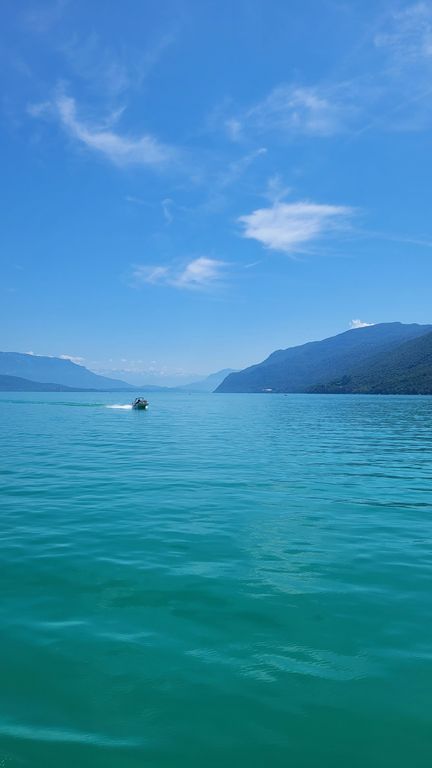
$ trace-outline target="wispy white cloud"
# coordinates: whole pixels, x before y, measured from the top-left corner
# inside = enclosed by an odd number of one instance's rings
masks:
[[[345,131],[353,121],[357,108],[351,84],[342,82],[331,85],[305,85],[290,83],[283,83],[273,89],[259,102],[229,118],[225,118],[223,125],[228,137],[233,141],[238,141],[248,135],[259,135],[278,134],[281,138],[290,139],[298,137],[330,137]]]
[[[64,95],[57,98],[56,105],[61,122],[71,135],[89,148],[101,153],[114,163],[121,166],[128,165],[134,165],[161,166],[172,160],[175,152],[150,135],[144,135],[136,138],[122,135],[111,130],[89,125],[78,119],[75,99]]]
[[[376,19],[365,42],[368,56],[362,45],[363,57],[357,64],[357,71],[354,78],[338,78],[307,84],[300,82],[283,82],[272,89],[257,104],[235,110],[231,103],[224,105],[225,110],[231,110],[220,122],[227,136],[234,142],[248,137],[272,135],[281,139],[290,140],[302,138],[329,138],[344,134],[356,137],[372,128],[382,131],[429,129],[432,119],[432,0],[422,0],[410,4],[389,4],[389,10]]]
[[[85,358],[78,356],[74,356],[63,354],[62,353],[59,357],[63,360],[68,360],[78,365],[83,365],[85,361]]]
[[[135,205],[144,206],[144,207],[148,207],[152,205],[152,203],[147,200],[134,196],[128,194],[125,198],[126,201]]]
[[[385,17],[380,30],[374,37],[372,42],[379,57],[378,68],[373,75],[373,97],[368,99],[368,93],[363,93],[364,107],[368,120],[356,135],[375,128],[394,131],[410,131],[429,130],[432,122],[431,98],[432,94],[432,2],[416,2],[394,9]]]
[[[350,321],[349,328],[352,329],[356,329],[360,328],[367,327],[374,325],[373,323],[369,323],[361,320],[362,319],[353,319]]]
[[[54,115],[71,137],[85,146],[89,149],[99,153],[116,165],[122,167],[130,165],[138,165],[159,168],[175,162],[177,158],[177,151],[173,148],[163,144],[151,135],[147,134],[136,137],[125,135],[115,131],[112,126],[118,119],[120,111],[110,115],[107,121],[99,125],[93,125],[79,118],[75,99],[62,93],[54,101],[30,105],[28,111],[33,117],[40,117],[44,114]]]
[[[243,131],[242,124],[240,120],[235,118],[227,118],[224,123],[225,130],[227,134],[231,141],[235,142],[239,140],[242,136]]]
[[[57,356],[56,355],[35,353],[34,351],[28,351],[26,354],[37,357],[44,357],[66,360],[70,361],[78,365],[83,365],[85,361],[85,358],[78,356],[73,356],[65,354],[61,354]]]
[[[280,174],[276,173],[267,180],[267,184],[266,189],[263,195],[268,200],[272,203],[278,202],[291,193],[292,189],[284,184],[284,182]]]
[[[376,47],[385,49],[393,58],[393,65],[403,68],[427,59],[432,59],[432,4],[428,2],[418,2],[402,9],[396,10],[391,14],[387,27],[374,37]]]
[[[267,154],[267,150],[265,147],[261,147],[232,162],[228,166],[219,176],[216,181],[216,185],[220,188],[225,188],[235,183],[244,175],[255,160]]]
[[[310,87],[283,84],[273,89],[267,97],[248,111],[245,117],[246,122],[252,123],[253,127],[261,132],[276,131],[286,135],[303,135],[327,137],[341,132],[345,127],[350,109],[347,103],[346,94],[342,93],[342,86],[331,90],[316,86]]]
[[[227,263],[222,261],[205,257],[198,257],[182,267],[170,266],[139,265],[134,268],[132,274],[132,281],[137,285],[145,283],[150,284],[165,284],[180,289],[204,290],[221,282],[224,276]]]
[[[166,282],[169,282],[170,276],[169,267],[149,265],[138,265],[133,269],[132,276],[133,280],[136,284],[143,283],[154,284]]]
[[[354,211],[351,207],[321,204],[304,201],[291,203],[276,202],[270,207],[255,210],[250,214],[242,216],[238,219],[243,228],[243,237],[256,240],[269,249],[290,254],[301,252],[307,244],[329,235],[347,228]]]
[[[173,213],[173,200],[170,198],[164,198],[161,203],[163,215],[164,219],[167,224],[171,224],[174,218]]]
[[[258,165],[256,173],[260,175],[260,166],[268,151],[266,147],[259,147],[228,161],[215,152],[211,162],[217,161],[217,166],[207,170],[200,183],[204,185],[207,195],[205,200],[195,208],[186,208],[175,203],[175,210],[179,210],[196,215],[221,213],[232,201],[231,187],[240,186],[247,190],[254,188],[248,176],[254,165]]]
[[[166,33],[143,45],[142,49],[138,50],[119,41],[116,47],[107,45],[98,33],[93,32],[86,37],[75,36],[58,45],[59,50],[66,60],[73,73],[82,79],[96,86],[110,96],[118,96],[128,91],[140,88],[143,82],[157,64],[171,44],[175,41],[175,35]]]
[[[69,0],[55,0],[51,3],[46,3],[30,4],[29,10],[25,10],[22,16],[22,20],[26,27],[33,33],[39,35],[44,35],[52,30],[62,18],[69,4]]]
[[[189,263],[181,273],[175,279],[174,284],[181,288],[203,288],[221,280],[224,268],[226,266],[224,262],[206,257],[199,257]]]

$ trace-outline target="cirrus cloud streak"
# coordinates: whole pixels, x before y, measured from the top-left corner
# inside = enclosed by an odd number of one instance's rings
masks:
[[[160,142],[150,134],[145,134],[138,136],[123,135],[113,129],[112,125],[121,115],[123,110],[116,111],[109,120],[102,124],[96,125],[86,122],[79,118],[77,106],[75,99],[65,94],[60,94],[52,101],[30,105],[28,111],[34,117],[41,117],[45,115],[54,116],[71,137],[89,149],[99,153],[119,167],[124,167],[132,165],[159,168],[171,163],[177,158],[177,150]]]

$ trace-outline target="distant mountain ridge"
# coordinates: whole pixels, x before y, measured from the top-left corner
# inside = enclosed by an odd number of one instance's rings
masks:
[[[432,325],[404,324],[395,322],[382,324],[351,330],[330,338],[274,352],[263,362],[228,376],[215,391],[220,392],[305,392],[330,391],[327,387],[332,382],[333,387],[345,377],[351,376],[363,366],[365,372],[368,362],[379,366],[379,361],[402,345],[432,332]]]
[[[41,383],[53,383],[77,389],[112,390],[123,390],[134,391],[134,387],[121,380],[111,379],[94,373],[88,369],[69,360],[53,357],[38,356],[23,353],[9,352],[0,352],[0,375],[6,375],[25,379]]]
[[[162,387],[151,385],[134,386],[123,381],[99,375],[82,366],[65,359],[10,352],[0,352],[0,391],[121,391],[133,393],[168,392],[276,392],[311,393],[432,394],[432,325],[406,324],[392,322],[350,330],[329,338],[274,352],[263,362],[240,371],[222,370],[191,384],[174,387]]]
[[[141,381],[137,379],[137,372],[133,373],[135,383],[130,384],[136,389],[144,390],[148,392],[179,392],[196,393],[213,392],[229,373],[234,372],[235,369],[227,368],[210,374],[206,376],[202,376],[196,375],[196,377],[185,384],[179,383],[174,383],[166,384],[146,382],[142,377]]]
[[[24,378],[0,374],[0,391],[11,392],[23,391],[46,392],[66,392],[89,391],[95,391],[93,390],[85,390],[66,386],[49,382],[45,383],[32,381]]]
[[[8,352],[0,352],[0,380],[0,391],[44,391],[108,391],[153,392],[213,392],[220,383],[233,369],[226,369],[219,371],[190,384],[172,387],[149,384],[133,385],[121,380],[115,379],[97,374],[83,366],[62,358],[39,356],[24,353]],[[42,389],[38,384],[44,385]]]
[[[173,391],[189,392],[194,393],[214,392],[216,389],[224,380],[229,374],[234,372],[234,370],[227,368],[211,374],[204,378],[190,384],[169,388]]]

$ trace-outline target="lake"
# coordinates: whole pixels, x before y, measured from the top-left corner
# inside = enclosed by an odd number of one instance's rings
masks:
[[[1,509],[0,768],[137,768],[254,767],[333,768],[429,768],[432,763],[432,397],[151,394],[147,413],[122,408],[131,398],[120,393],[4,393],[0,395]]]

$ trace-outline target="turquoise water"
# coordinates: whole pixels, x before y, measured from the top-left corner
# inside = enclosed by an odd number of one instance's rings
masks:
[[[105,406],[128,402],[124,395],[4,393],[0,396],[1,514],[0,767],[122,768],[208,766],[322,768],[421,768],[432,765],[432,518],[432,398],[226,395],[152,395],[148,413]]]

